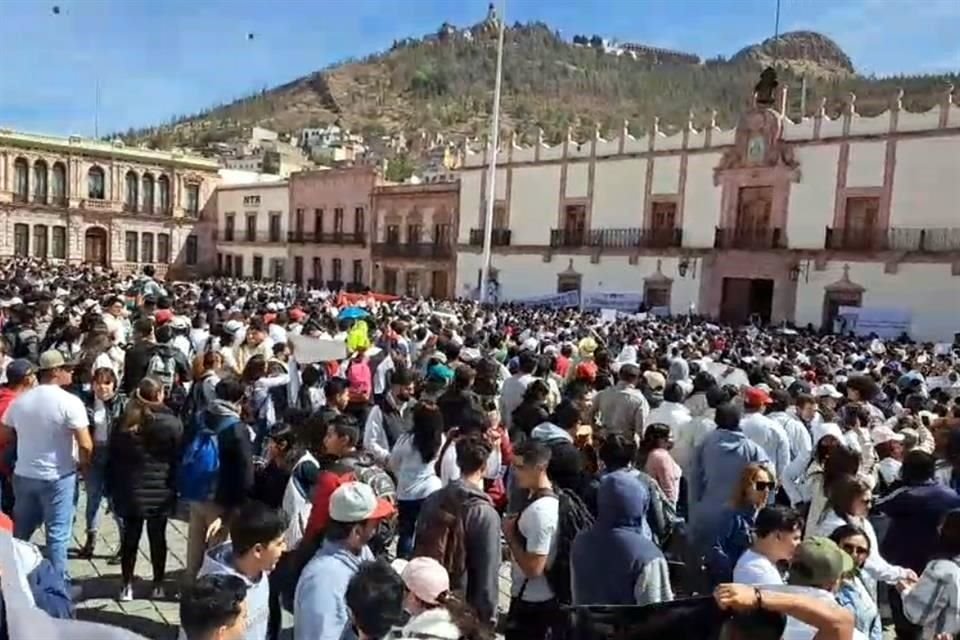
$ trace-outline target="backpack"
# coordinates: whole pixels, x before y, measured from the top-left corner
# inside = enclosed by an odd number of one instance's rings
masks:
[[[435,510],[430,512],[428,517],[421,516],[416,523],[414,557],[425,556],[437,560],[448,572],[451,585],[461,584],[466,572],[466,554],[464,516],[467,499],[466,493],[454,485],[449,485],[439,491],[437,496],[438,504]]]
[[[348,366],[346,376],[349,386],[350,401],[365,403],[369,402],[372,392],[372,372],[369,363],[361,360],[353,359]]]
[[[177,474],[177,482],[179,493],[185,501],[207,501],[215,494],[220,467],[218,435],[240,423],[236,417],[228,417],[212,428],[206,423],[207,413],[202,413],[195,416],[195,421],[200,422],[196,427],[196,434],[185,450]]]
[[[165,356],[158,351],[153,353],[148,363],[146,375],[159,381],[163,387],[165,394],[169,397],[171,391],[176,379],[176,363],[174,357],[170,355]]]
[[[535,493],[528,506],[541,497],[555,496],[558,500],[558,521],[555,558],[544,574],[559,604],[564,605],[572,605],[570,560],[574,540],[579,533],[592,527],[595,520],[585,503],[575,492],[569,489],[559,489],[558,491],[545,490]],[[526,580],[520,592],[520,598],[526,585]]]

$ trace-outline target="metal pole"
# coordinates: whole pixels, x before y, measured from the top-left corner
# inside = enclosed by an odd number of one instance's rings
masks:
[[[498,45],[491,128],[491,151],[489,163],[489,171],[487,183],[486,206],[483,245],[483,260],[479,296],[479,300],[481,304],[486,302],[488,291],[488,281],[490,270],[492,242],[493,220],[496,190],[495,184],[496,174],[497,155],[499,144],[499,123],[500,109],[505,17],[502,13],[499,22]]]

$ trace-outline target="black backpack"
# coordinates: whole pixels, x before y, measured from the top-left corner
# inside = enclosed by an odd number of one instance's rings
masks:
[[[568,489],[548,490],[536,491],[530,503],[542,497],[555,496],[558,500],[558,522],[555,559],[552,564],[546,569],[545,576],[557,600],[560,605],[573,605],[572,598],[570,562],[574,539],[579,533],[592,527],[595,521],[594,517],[583,500],[574,492]],[[526,584],[520,590],[521,598]]]

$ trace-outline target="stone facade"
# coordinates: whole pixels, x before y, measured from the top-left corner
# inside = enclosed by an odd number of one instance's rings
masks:
[[[204,158],[126,147],[120,142],[109,143],[76,137],[60,138],[0,130],[0,256],[30,256],[71,263],[95,263],[127,273],[152,263],[159,273],[200,273],[213,267],[204,256],[212,256],[215,221],[211,218],[213,207],[208,205],[218,180],[216,163]]]
[[[456,270],[455,245],[458,229],[459,183],[378,186],[373,195],[374,222],[372,251],[374,276],[373,288],[386,293],[449,298],[455,295]]]
[[[795,121],[785,117],[785,91],[744,112],[735,130],[719,130],[711,118],[698,127],[694,117],[676,135],[663,135],[654,123],[648,134],[636,139],[626,129],[615,139],[566,140],[557,146],[520,147],[512,139],[498,152],[493,231],[493,266],[499,276],[500,299],[518,299],[554,292],[575,273],[583,291],[646,293],[656,282],[653,306],[666,306],[674,313],[697,312],[737,323],[758,316],[767,321],[830,326],[839,305],[908,312],[913,336],[926,339],[952,339],[960,306],[960,111],[948,88],[940,105],[923,114],[903,110],[900,94],[891,96],[889,112],[873,117],[860,117],[852,94],[843,112],[830,117],[822,106],[816,116]],[[461,174],[457,295],[471,294],[479,284],[489,149],[467,150]]]

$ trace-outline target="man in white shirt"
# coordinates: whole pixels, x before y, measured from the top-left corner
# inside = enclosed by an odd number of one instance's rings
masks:
[[[515,451],[513,464],[518,486],[527,492],[529,502],[519,515],[503,518],[503,533],[511,552],[511,599],[505,640],[543,640],[550,636],[553,625],[561,618],[558,602],[545,573],[556,557],[559,522],[559,503],[547,474],[547,467],[551,457],[549,445],[531,438],[520,444]]]
[[[772,401],[771,396],[764,389],[753,387],[746,389],[744,396],[744,414],[741,420],[740,427],[745,436],[762,448],[774,466],[773,470],[777,478],[781,478],[785,472],[791,460],[789,441],[785,430],[779,423],[765,416],[764,412],[766,408]]]
[[[11,405],[3,418],[3,428],[16,432],[17,458],[13,481],[16,500],[14,517],[16,538],[28,541],[40,524],[45,528],[47,555],[53,567],[67,579],[67,548],[70,538],[75,509],[74,502],[77,480],[78,462],[74,454],[74,446],[79,452],[79,468],[85,469],[89,462],[93,448],[85,407],[79,398],[60,388],[72,382],[73,365],[65,362],[62,352],[52,350],[43,353],[39,358],[38,375],[39,385],[18,397]]]
[[[535,378],[533,374],[537,366],[537,358],[532,352],[522,352],[518,357],[518,372],[504,380],[501,391],[499,406],[501,418],[505,427],[509,431],[512,425],[512,413],[522,402],[524,393],[527,387]]]
[[[782,585],[783,579],[776,563],[790,561],[801,541],[803,520],[800,514],[791,508],[778,505],[764,508],[758,513],[755,524],[755,542],[737,561],[733,574],[733,582],[741,584],[759,586]]]

